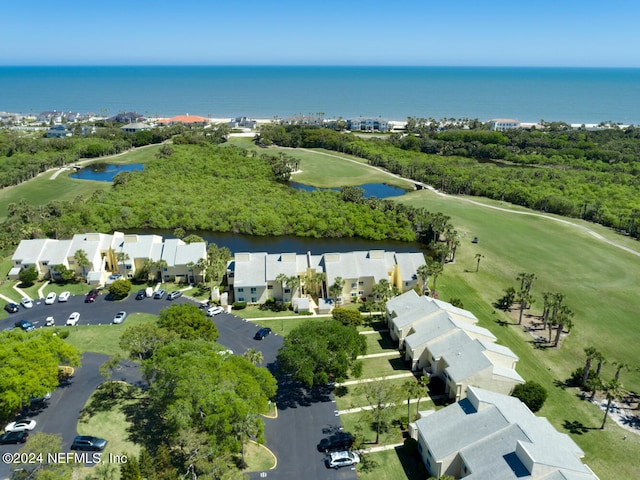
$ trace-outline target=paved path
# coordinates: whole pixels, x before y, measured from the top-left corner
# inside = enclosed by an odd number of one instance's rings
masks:
[[[341,156],[304,148],[299,148],[302,150],[339,159],[366,166],[392,177],[412,183],[430,191],[440,196],[469,203],[480,207],[492,209],[517,215],[524,215],[538,217],[554,221],[569,226],[576,228],[592,236],[598,240],[636,256],[640,256],[640,251],[635,250],[608,239],[602,235],[587,227],[562,218],[540,213],[525,211],[520,211],[507,208],[490,205],[468,198],[444,193],[439,191],[432,186],[424,183],[389,172],[383,168],[370,165],[368,163],[360,162]]]
[[[334,384],[337,386],[344,386],[375,382],[378,381],[384,381],[388,380],[404,378],[413,377],[414,373],[409,372],[405,373],[386,376],[354,380]]]
[[[45,281],[42,286],[38,289],[38,292],[39,298],[45,298],[44,290],[48,285],[50,283],[49,281]]]
[[[32,298],[28,295],[16,285],[18,285],[17,283],[13,285],[13,289],[20,295],[20,298]]]
[[[342,415],[361,412],[364,411],[369,411],[374,409],[376,407],[370,406],[365,406],[361,407],[357,407],[349,409],[342,410],[338,410],[337,413],[338,415]],[[412,404],[417,403],[418,401],[422,402],[431,400],[431,397],[427,396],[428,397],[422,397],[419,399],[411,399],[409,403]],[[393,406],[397,405],[393,402],[388,405]]]
[[[400,353],[397,351],[392,351],[390,352],[386,352],[374,354],[363,355],[357,356],[357,359],[361,359],[376,358],[381,357],[396,356],[400,356]]]
[[[400,448],[402,448],[404,445],[401,443],[398,444],[384,445],[373,447],[367,448],[362,450],[363,453],[372,453],[389,450]]]
[[[384,333],[388,333],[389,331],[389,329],[380,329],[382,330],[377,330],[358,332],[362,335],[366,335]]]

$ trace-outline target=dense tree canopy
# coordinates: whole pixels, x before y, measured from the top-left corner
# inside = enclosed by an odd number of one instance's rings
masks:
[[[146,361],[144,367],[147,377],[154,379],[149,391],[152,411],[156,413],[161,431],[170,448],[174,463],[188,462],[197,457],[196,469],[201,473],[210,471],[213,465],[219,465],[221,459],[231,468],[226,455],[241,452],[244,430],[241,426],[251,421],[259,432],[262,427],[262,420],[256,415],[266,413],[269,399],[274,398],[276,391],[276,381],[267,369],[255,366],[244,357],[232,355],[221,355],[211,348],[210,342],[199,340],[177,340],[158,349],[152,358]]]
[[[441,131],[438,123],[418,122],[414,119],[412,131],[415,135],[392,135],[384,139],[377,138],[367,139],[326,129],[315,128],[266,126],[260,132],[261,141],[291,147],[325,148],[362,157],[372,165],[379,166],[400,175],[430,184],[445,192],[489,197],[547,212],[576,217],[625,230],[634,237],[640,235],[640,184],[637,177],[640,172],[640,129],[633,127],[622,129],[615,128],[593,131],[574,129],[557,122],[548,124],[545,130],[514,129],[503,132],[458,129]]]
[[[283,346],[280,350],[277,357],[283,372],[291,374],[294,379],[303,382],[308,386],[317,385],[324,385],[331,381],[340,381],[346,378],[355,369],[357,356],[366,354],[366,339],[352,327],[345,326],[337,321],[329,321],[320,323],[307,321],[294,329],[285,337]]]
[[[200,339],[210,341],[215,341],[219,336],[216,326],[211,320],[207,318],[204,312],[192,303],[186,303],[182,304],[175,304],[162,310],[159,315],[158,326],[167,330],[175,332],[183,339],[193,340]]]
[[[38,330],[27,333],[17,329],[0,332],[0,363],[1,367],[0,382],[0,420],[9,418],[24,405],[28,403],[30,397],[40,397],[58,387],[58,365],[78,366],[80,362],[80,355],[77,349],[65,342],[51,330]]]

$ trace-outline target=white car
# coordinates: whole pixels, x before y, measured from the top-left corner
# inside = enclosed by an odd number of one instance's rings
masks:
[[[33,307],[33,303],[31,299],[24,297],[21,301],[21,305],[25,308],[29,309]]]
[[[45,320],[45,326],[52,326],[55,324],[55,320],[53,316],[47,316]]]
[[[66,325],[69,326],[73,326],[77,325],[78,321],[79,321],[80,315],[78,312],[73,312],[69,317],[66,322]]]
[[[222,307],[218,306],[214,307],[212,307],[207,310],[207,316],[211,316],[212,317],[219,314],[224,312],[224,310]]]
[[[123,322],[127,315],[125,311],[121,311],[117,313],[114,318],[113,321],[114,324],[119,324]]]
[[[326,460],[326,464],[328,468],[333,468],[337,469],[341,467],[354,465],[360,462],[360,459],[357,453],[354,452],[344,451],[330,453]]]
[[[63,291],[58,297],[58,302],[67,302],[70,296],[70,292],[68,291]]]
[[[5,428],[5,431],[8,432],[30,431],[34,429],[36,425],[36,421],[34,420],[24,419],[26,420],[22,420],[9,423]]]
[[[55,292],[50,292],[47,296],[45,300],[45,304],[49,305],[54,304],[57,296]]]

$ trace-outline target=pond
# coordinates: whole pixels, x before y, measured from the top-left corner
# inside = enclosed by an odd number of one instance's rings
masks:
[[[364,190],[364,198],[375,197],[381,199],[391,197],[400,196],[406,193],[407,190],[385,184],[364,184],[357,187]],[[297,190],[311,191],[320,190],[331,190],[340,191],[341,187],[337,187],[328,189],[320,189],[316,187],[294,182],[289,182],[289,185]]]
[[[130,164],[117,164],[95,163],[84,167],[69,176],[76,179],[112,182],[115,176],[121,172],[136,171],[142,171],[144,168],[143,164],[138,163]]]
[[[242,252],[291,253],[304,254],[308,252],[313,254],[334,253],[341,253],[353,251],[376,250],[382,250],[400,252],[420,252],[422,245],[416,242],[403,242],[390,240],[386,241],[376,241],[357,238],[321,238],[299,237],[290,235],[280,236],[256,236],[225,232],[191,231],[186,233],[200,236],[210,243],[214,243],[220,247],[227,247],[234,254]],[[143,229],[134,231],[125,231],[125,233],[135,233],[149,235],[159,235],[165,238],[175,238],[173,230],[155,229]]]

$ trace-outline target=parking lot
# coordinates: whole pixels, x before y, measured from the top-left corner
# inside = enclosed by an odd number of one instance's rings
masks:
[[[279,462],[275,470],[250,474],[250,478],[306,479],[356,479],[356,473],[351,467],[336,471],[327,469],[324,464],[324,454],[317,451],[316,446],[328,431],[338,429],[340,425],[330,388],[307,389],[283,376],[278,379],[279,388],[277,396],[278,414],[277,419],[265,419],[266,446],[274,452]],[[67,302],[44,305],[44,299],[34,301],[33,309],[21,309],[0,322],[0,329],[11,327],[19,320],[28,320],[37,328],[44,328],[45,317],[54,316],[57,326],[63,326],[71,312],[81,313],[78,326],[111,323],[116,313],[123,310],[130,314],[137,312],[155,314],[174,303],[183,303],[192,301],[184,297],[172,301],[147,298],[135,301],[135,292],[124,301],[109,301],[105,295],[98,296],[94,303],[85,303],[83,295],[71,296]],[[54,391],[46,407],[39,411],[34,411],[32,416],[38,423],[35,431],[61,434],[63,438],[63,448],[68,449],[76,433],[76,425],[79,414],[91,394],[103,380],[99,373],[99,367],[108,357],[87,352],[82,359],[82,367],[77,369],[70,382]],[[283,338],[275,334],[269,335],[262,340],[253,340],[259,327],[251,322],[227,313],[221,313],[213,318],[220,334],[219,342],[240,356],[251,347],[262,352],[264,365],[275,373],[275,362],[278,349],[282,346]],[[144,386],[136,364],[132,362],[124,362],[123,367],[113,374],[113,379]],[[8,478],[10,466],[0,463],[0,478]],[[1,451],[16,452],[21,446],[3,445]],[[126,320],[116,328],[126,328]]]

